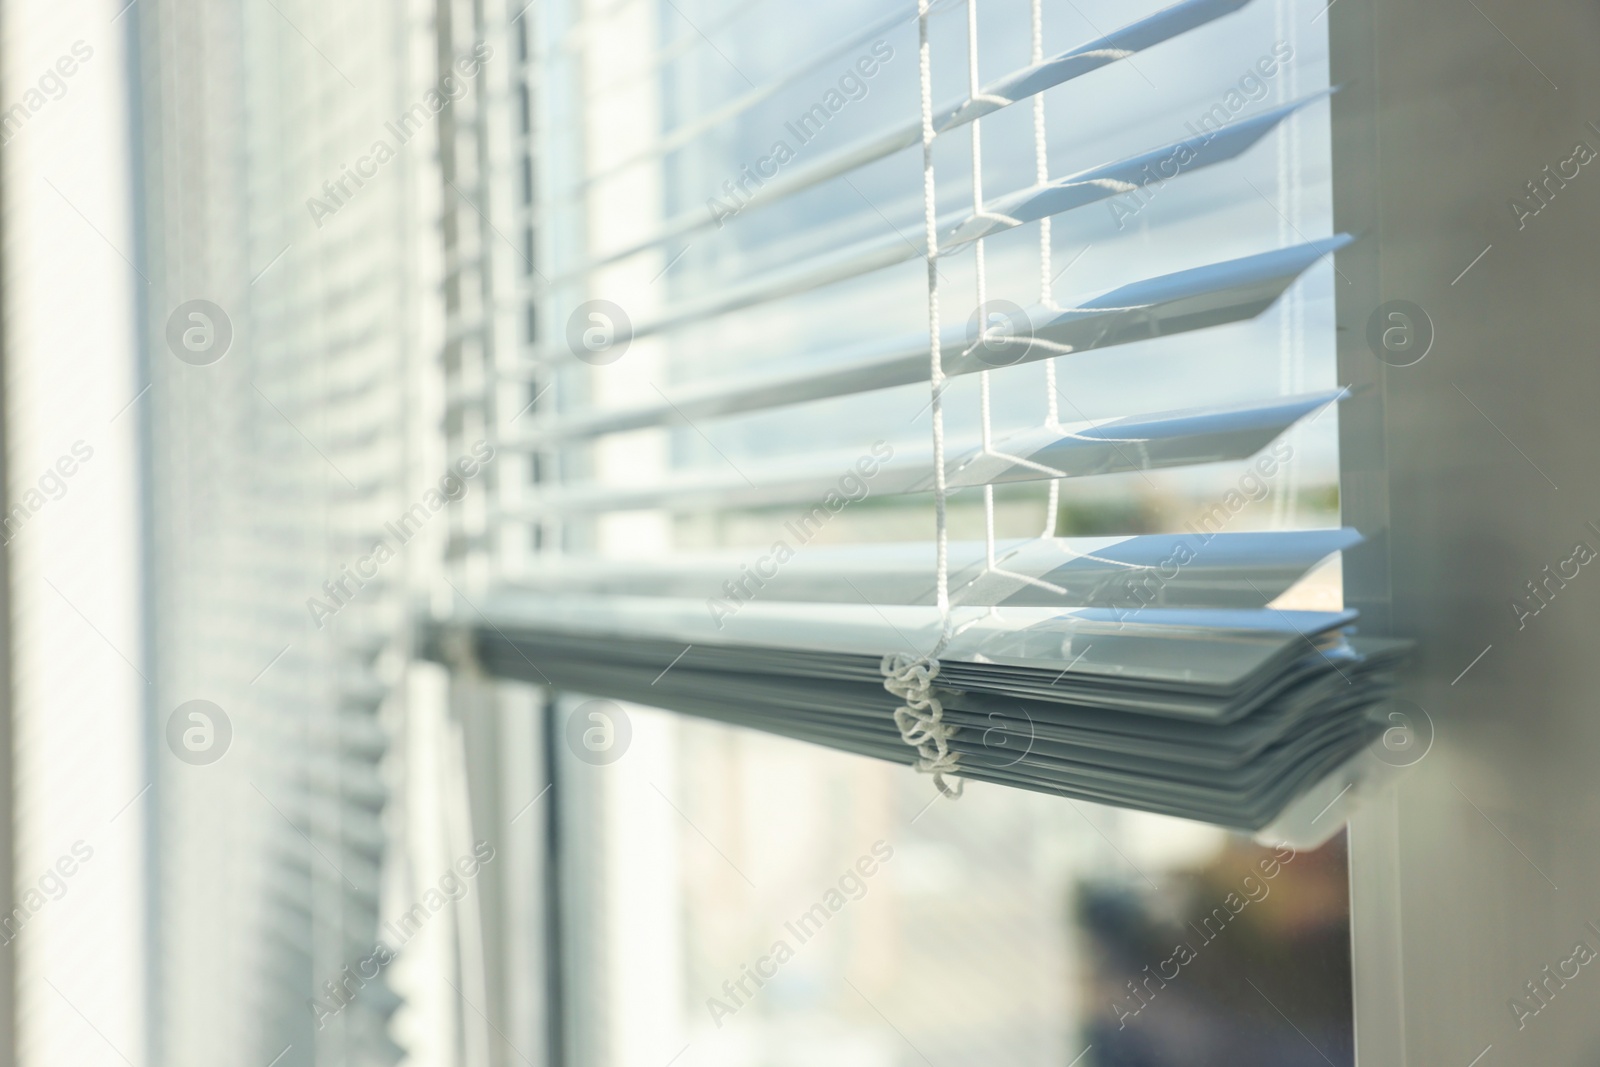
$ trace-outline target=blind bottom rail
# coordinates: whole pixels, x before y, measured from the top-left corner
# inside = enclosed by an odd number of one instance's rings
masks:
[[[949,722],[961,727],[950,742],[960,761],[959,777],[1104,804],[1188,818],[1248,832],[1267,826],[1291,803],[1372,743],[1386,727],[1375,712],[1395,686],[1395,673],[1408,647],[1404,642],[1353,638],[1338,624],[1313,635],[1294,633],[1300,645],[1292,655],[1271,657],[1232,684],[1154,685],[1132,673],[1125,680],[1063,677],[1071,672],[946,660],[935,688]],[[752,645],[695,645],[643,635],[636,638],[541,627],[524,619],[463,619],[460,624],[437,620],[423,627],[423,655],[444,662],[446,646],[465,635],[479,666],[491,676],[644,704],[905,765],[916,760],[892,719],[898,700],[883,689],[878,656]]]

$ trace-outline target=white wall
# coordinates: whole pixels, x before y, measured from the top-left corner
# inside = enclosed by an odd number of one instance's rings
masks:
[[[1600,78],[1592,59],[1600,18],[1593,5],[1566,0],[1549,3],[1342,0],[1332,8],[1334,80],[1347,86],[1335,99],[1335,213],[1340,228],[1367,235],[1340,258],[1341,380],[1366,387],[1341,412],[1345,519],[1375,538],[1371,547],[1346,558],[1347,597],[1367,630],[1418,640],[1407,696],[1432,721],[1432,747],[1388,797],[1359,814],[1351,831],[1358,1051],[1365,1065],[1590,1064],[1600,1053],[1600,975],[1593,964],[1552,980],[1542,1005],[1524,984],[1561,970],[1579,941],[1600,952],[1600,857],[1593,840],[1600,819],[1597,633],[1600,628],[1600,576],[1590,564],[1551,583],[1548,605],[1521,621],[1515,603],[1534,604],[1527,586],[1571,558],[1578,541],[1600,552],[1600,485],[1594,449],[1600,366],[1594,355],[1595,236],[1600,232],[1600,177],[1593,162],[1547,192],[1548,203],[1521,226],[1510,201],[1534,203],[1525,185],[1572,156],[1577,141],[1600,150]],[[1367,322],[1379,304],[1401,298],[1421,306],[1433,324],[1433,348],[1413,366],[1388,366],[1366,346]]]
[[[146,1030],[142,998],[129,992],[144,987],[146,894],[143,845],[148,809],[146,754],[152,742],[144,725],[147,671],[139,605],[139,414],[135,303],[146,282],[139,274],[131,207],[125,20],[116,19],[121,0],[65,0],[6,5],[0,11],[0,107],[16,120],[3,151],[9,440],[6,444],[14,503],[38,505],[12,534],[16,690],[17,892],[24,907],[41,899],[28,894],[63,856],[89,855],[53,892],[4,951],[18,953],[19,1062],[40,1065],[145,1063]],[[59,488],[46,473],[79,442],[78,455],[91,454]],[[44,498],[28,495],[46,477]]]

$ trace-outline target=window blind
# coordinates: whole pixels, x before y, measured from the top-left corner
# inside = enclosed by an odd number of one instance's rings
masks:
[[[1302,207],[1326,152],[1326,84],[1300,91],[1281,2],[1186,0],[1103,31],[1090,16],[1013,2],[780,12],[545,4],[517,29],[530,57],[515,144],[525,153],[523,281],[501,292],[527,309],[524,333],[484,374],[455,376],[451,410],[486,412],[524,477],[500,480],[491,507],[499,561],[431,630],[435,656],[461,628],[490,673],[697,714],[917,767],[953,796],[962,780],[987,781],[1257,830],[1372,741],[1403,645],[1358,637],[1354,612],[1285,607],[1303,578],[1362,539],[1358,531],[1292,519],[1296,487],[1331,433],[1341,389],[1307,387],[1308,316],[1330,304],[1330,258],[1353,237],[1324,232]],[[1158,493],[1195,504],[1190,520],[1139,518],[1137,530],[1072,531],[1109,506]],[[1103,260],[1087,296],[1058,298],[1061,277],[1097,246]],[[698,50],[674,42],[667,21],[713,28]],[[1270,518],[1238,516],[1280,477]]]
[[[130,38],[140,245],[129,250],[143,298],[145,359],[122,420],[142,426],[149,641],[151,869],[150,1063],[202,1064],[243,1057],[287,1067],[323,1062],[397,1064],[416,1039],[389,1028],[407,990],[374,946],[401,947],[394,927],[430,875],[392,791],[418,790],[416,774],[392,754],[428,712],[408,682],[408,590],[436,547],[438,520],[406,547],[387,530],[437,478],[434,452],[411,431],[433,309],[410,298],[431,283],[422,181],[431,175],[427,141],[405,148],[374,177],[360,158],[439,78],[433,69],[405,61],[407,42],[428,42],[403,7],[321,9],[293,2],[246,8],[183,3],[106,9]],[[192,756],[166,726],[192,700],[220,709],[211,748]],[[198,302],[222,343],[199,351],[168,340]]]

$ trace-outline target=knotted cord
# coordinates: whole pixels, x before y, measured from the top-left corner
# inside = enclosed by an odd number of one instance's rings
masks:
[[[931,688],[939,672],[938,658],[951,637],[948,553],[947,504],[942,393],[944,388],[938,283],[938,245],[936,192],[933,159],[934,126],[929,28],[930,0],[918,0],[919,61],[925,245],[926,250],[933,461],[936,533],[936,598],[941,628],[935,647],[925,657],[901,654],[885,656],[880,666],[886,690],[903,701],[893,714],[903,741],[918,751],[917,771],[933,774],[934,784],[942,795],[952,798],[960,796],[963,786],[959,778],[952,787],[945,778],[958,769],[956,754],[948,746],[957,727],[942,721],[943,707]]]

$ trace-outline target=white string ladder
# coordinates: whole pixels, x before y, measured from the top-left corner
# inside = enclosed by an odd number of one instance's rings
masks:
[[[943,707],[931,688],[939,673],[938,658],[951,638],[950,618],[947,503],[942,394],[945,381],[942,362],[938,276],[937,212],[933,158],[934,127],[929,29],[930,0],[918,0],[920,103],[924,214],[929,322],[931,407],[936,535],[936,597],[941,629],[933,650],[925,656],[902,654],[884,656],[880,666],[886,690],[903,701],[893,714],[902,739],[919,754],[914,766],[919,772],[931,774],[938,793],[952,799],[960,796],[965,784],[958,778],[953,785],[946,779],[958,769],[958,758],[948,745],[957,728],[943,720]]]

